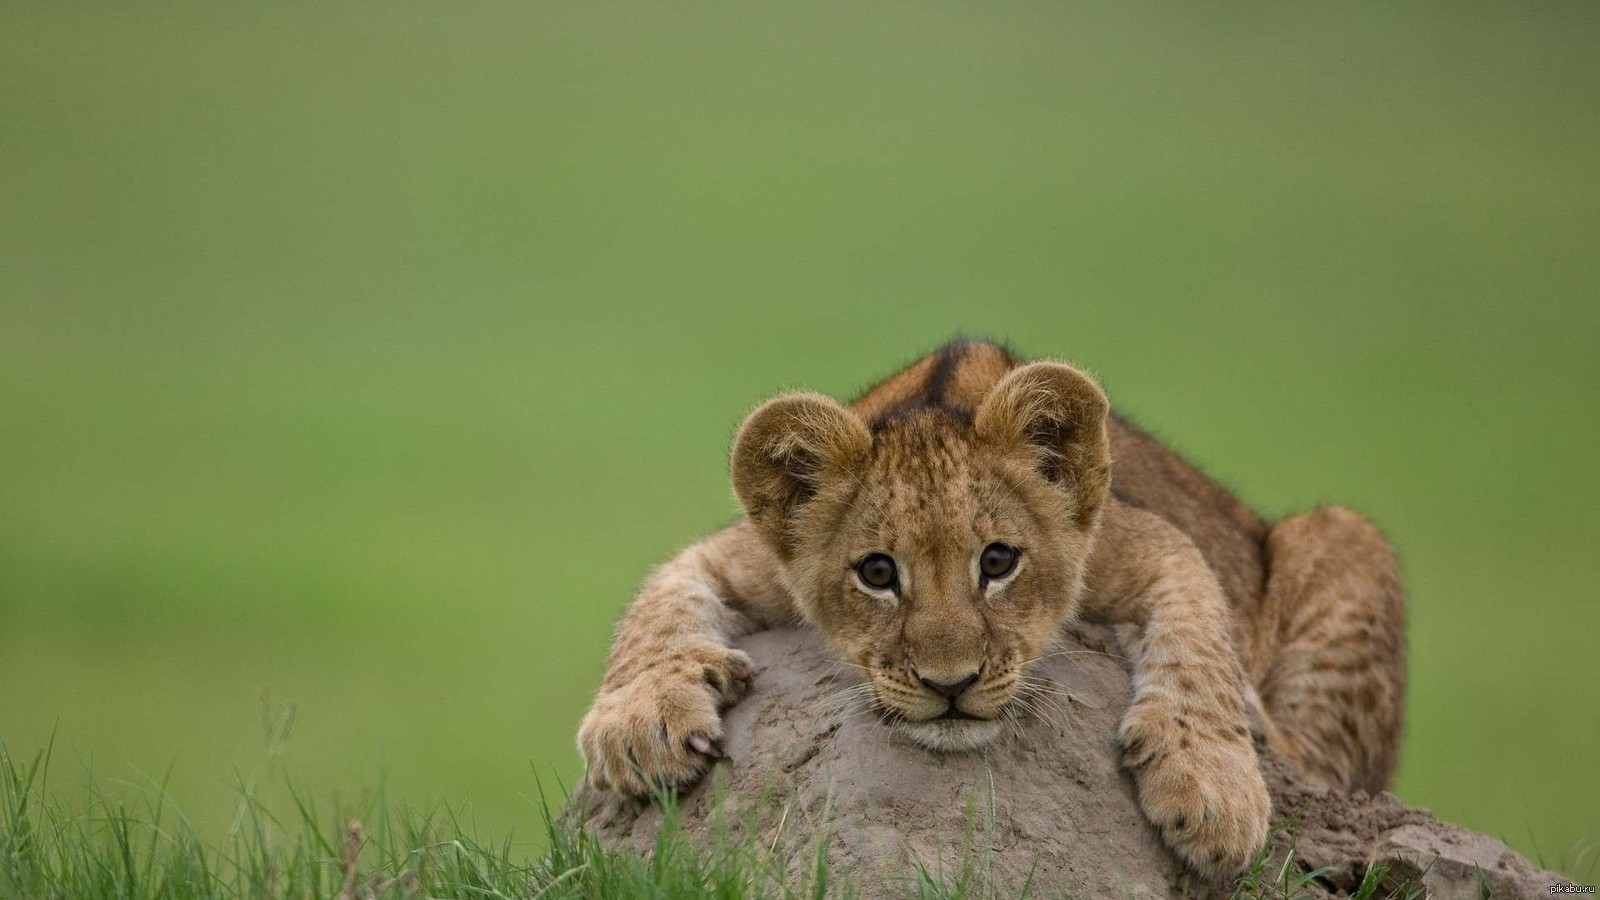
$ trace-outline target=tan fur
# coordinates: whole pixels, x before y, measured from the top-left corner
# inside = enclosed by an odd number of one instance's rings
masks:
[[[1396,761],[1404,680],[1403,615],[1394,559],[1371,524],[1347,510],[1320,510],[1270,528],[1220,488],[1134,427],[1110,415],[1104,393],[1088,376],[1060,362],[1021,363],[995,344],[958,341],[904,369],[846,407],[815,393],[782,396],[753,411],[735,438],[730,474],[748,518],[686,550],[652,575],[618,628],[607,677],[578,737],[594,787],[641,795],[654,783],[689,784],[719,755],[720,707],[735,701],[749,681],[749,661],[727,643],[742,633],[801,617],[818,627],[845,662],[860,671],[880,710],[920,744],[942,752],[974,749],[999,736],[1003,719],[1029,705],[1017,699],[1048,688],[1028,682],[1028,666],[1046,653],[1063,624],[1079,614],[1130,625],[1134,691],[1120,734],[1143,808],[1171,846],[1201,872],[1226,875],[1243,867],[1265,839],[1270,806],[1251,738],[1251,701],[1264,740],[1330,786],[1375,789],[1386,784]],[[872,552],[891,555],[902,578],[895,590],[873,589],[855,575],[855,564]],[[981,577],[977,556],[993,541],[1022,549],[1015,571],[998,580]],[[971,680],[953,699],[933,688]]]

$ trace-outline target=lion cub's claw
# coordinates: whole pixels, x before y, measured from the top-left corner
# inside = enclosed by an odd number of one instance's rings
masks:
[[[1194,713],[1187,716],[1147,703],[1134,706],[1123,723],[1119,735],[1124,751],[1124,766],[1135,773],[1141,807],[1167,843],[1198,872],[1209,877],[1229,877],[1246,869],[1267,840],[1271,803],[1252,742],[1227,723],[1203,723]]]
[[[678,653],[658,666],[647,669],[622,686],[602,691],[580,726],[577,744],[587,764],[587,781],[594,789],[638,797],[648,796],[660,787],[683,791],[698,782],[717,760],[727,758],[721,744],[720,710],[740,699],[752,685],[753,667],[748,657],[739,651],[716,647]]]
[[[726,755],[719,742],[713,740],[704,734],[695,733],[690,735],[688,743],[691,749],[712,759],[723,759]]]
[[[752,686],[754,674],[753,668],[748,656],[740,651],[729,650],[727,660],[721,664],[704,666],[702,674],[706,682],[719,696],[724,706],[732,705],[744,696]]]

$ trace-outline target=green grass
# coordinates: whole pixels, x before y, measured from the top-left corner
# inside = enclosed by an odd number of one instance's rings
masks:
[[[1323,877],[1328,870],[1311,867],[1298,858],[1298,847],[1296,836],[1299,821],[1296,817],[1274,829],[1269,839],[1269,848],[1282,836],[1286,848],[1277,852],[1267,851],[1258,856],[1235,885],[1230,900],[1295,900],[1302,897],[1325,895]],[[1354,900],[1421,900],[1427,895],[1420,876],[1416,878],[1391,877],[1388,864],[1378,863],[1368,867],[1350,897]]]
[[[108,791],[91,768],[80,774],[81,793],[65,803],[47,791],[52,755],[47,751],[26,762],[11,758],[0,745],[0,897],[36,900],[214,900],[267,897],[285,900],[401,900],[405,898],[536,898],[586,900],[653,898],[684,900],[818,900],[857,897],[857,883],[850,872],[834,872],[820,850],[800,857],[792,870],[789,843],[735,842],[719,829],[707,841],[693,842],[678,830],[670,793],[657,799],[668,807],[664,825],[649,855],[603,848],[587,831],[559,822],[539,802],[544,849],[533,854],[510,837],[484,836],[448,804],[417,808],[392,800],[385,788],[324,808],[291,787],[294,814],[280,819],[262,803],[255,787],[240,784],[235,818],[219,840],[200,835],[168,795],[164,779],[139,783],[131,791]],[[906,900],[996,900],[997,892],[987,876],[987,856],[969,836],[963,862],[953,873],[911,865],[900,882]],[[1295,860],[1291,833],[1289,853],[1274,858],[1264,853],[1239,881],[1232,900],[1291,900],[1310,895],[1320,871],[1308,871]],[[1383,887],[1384,871],[1375,866],[1354,896],[1358,900],[1414,900],[1421,893],[1417,884]],[[1028,882],[1016,900],[1052,896]]]
[[[690,845],[669,821],[649,858],[604,849],[585,832],[559,825],[537,804],[544,830],[541,852],[510,838],[483,837],[459,811],[445,804],[419,808],[392,801],[384,788],[323,808],[292,787],[293,815],[281,818],[269,811],[254,789],[240,785],[236,817],[218,841],[203,839],[172,801],[161,781],[141,783],[131,792],[109,790],[91,770],[81,777],[82,793],[64,805],[45,791],[50,756],[42,753],[26,764],[9,758],[0,747],[0,897],[140,900],[204,898],[438,898],[768,898],[779,900],[848,895],[848,891],[829,890],[826,869],[800,880],[786,878],[768,849],[717,842],[704,850]]]
[[[120,4],[0,3],[0,737],[19,747],[58,745],[119,780],[163,771],[199,834],[220,841],[235,812],[234,773],[256,766],[261,695],[300,710],[287,762],[315,796],[350,795],[382,768],[397,795],[468,802],[485,828],[541,841],[530,769],[576,778],[573,732],[601,676],[612,623],[652,564],[735,515],[724,473],[728,439],[745,410],[785,386],[848,393],[960,330],[1012,339],[1024,353],[1070,356],[1104,378],[1113,401],[1272,516],[1335,501],[1370,512],[1399,547],[1409,589],[1412,683],[1398,794],[1557,864],[1598,841],[1599,772],[1600,472],[1592,386],[1600,383],[1600,165],[1600,3],[1250,4],[1223,9],[1139,0],[1103,5],[1003,2],[646,3]]]

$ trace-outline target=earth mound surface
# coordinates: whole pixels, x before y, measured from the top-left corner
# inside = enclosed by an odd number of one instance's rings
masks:
[[[726,713],[725,759],[705,782],[679,798],[678,822],[689,837],[708,841],[716,830],[781,850],[796,876],[814,864],[817,841],[825,842],[829,867],[847,873],[865,897],[903,896],[915,866],[948,881],[964,873],[996,897],[1015,897],[1029,883],[1034,897],[1227,897],[1229,886],[1202,884],[1167,851],[1138,808],[1132,779],[1120,769],[1115,730],[1130,693],[1128,672],[1111,629],[1083,625],[1071,631],[1060,653],[1039,663],[1034,673],[1051,686],[995,745],[975,754],[941,755],[921,749],[869,711],[851,690],[861,681],[807,628],[753,634],[738,643],[757,663],[752,693]],[[1479,882],[1495,898],[1544,897],[1562,877],[1539,869],[1494,839],[1441,822],[1424,810],[1408,808],[1393,796],[1327,792],[1299,781],[1291,765],[1267,755],[1263,764],[1274,799],[1274,825],[1296,821],[1291,865],[1303,871],[1326,869],[1300,897],[1341,896],[1357,887],[1370,866],[1383,863],[1393,884],[1421,881],[1432,898],[1480,897]],[[581,821],[608,845],[649,852],[664,818],[658,806],[578,790],[563,815]],[[1278,829],[1274,841],[1279,863],[1289,850],[1288,829]]]

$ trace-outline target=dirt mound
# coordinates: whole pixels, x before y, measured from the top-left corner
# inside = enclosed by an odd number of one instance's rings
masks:
[[[706,837],[716,827],[790,851],[796,872],[808,863],[815,839],[827,839],[830,866],[852,872],[867,896],[898,896],[915,865],[947,880],[966,870],[1000,897],[1015,896],[1031,878],[1035,896],[1162,898],[1227,893],[1196,883],[1162,844],[1137,807],[1132,780],[1119,769],[1114,732],[1129,692],[1128,675],[1110,630],[1083,626],[1063,646],[1071,652],[1044,661],[1037,671],[1058,690],[995,745],[981,754],[937,755],[917,747],[856,704],[842,702],[857,680],[808,629],[773,631],[750,636],[738,644],[756,661],[758,673],[752,694],[726,714],[726,760],[712,779],[680,799],[680,819],[687,834]],[[1542,897],[1561,878],[1529,864],[1498,841],[1448,825],[1386,793],[1373,797],[1322,792],[1296,782],[1287,764],[1266,760],[1277,820],[1298,816],[1296,866],[1330,869],[1311,889],[1334,897],[1355,887],[1372,862],[1387,862],[1394,878],[1421,878],[1435,898],[1477,897],[1478,874],[1494,897]],[[567,815],[581,817],[605,843],[648,851],[662,822],[659,808],[578,792],[569,803]]]

